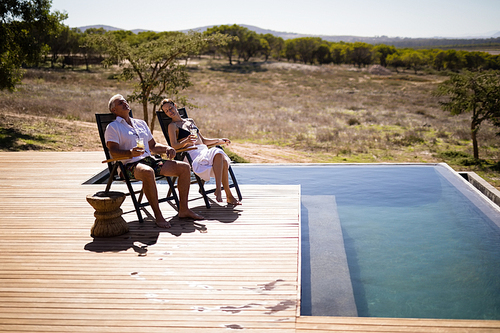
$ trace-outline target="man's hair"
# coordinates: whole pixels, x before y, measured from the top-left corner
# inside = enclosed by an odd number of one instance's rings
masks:
[[[113,96],[112,96],[108,103],[108,106],[110,113],[113,107],[114,109],[115,103],[115,101],[120,99],[124,99],[124,98],[121,94],[117,94]]]

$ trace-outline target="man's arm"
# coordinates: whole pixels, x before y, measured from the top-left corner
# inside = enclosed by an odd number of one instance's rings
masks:
[[[149,148],[152,154],[167,154],[168,158],[172,159],[173,158],[175,157],[176,153],[175,149],[169,146],[163,144],[157,143],[156,142],[153,137],[148,143],[149,147]]]
[[[124,150],[119,148],[119,144],[115,142],[109,140],[106,144],[107,148],[108,148],[110,153],[113,158],[118,158],[122,157],[131,158],[139,156],[143,154],[144,150],[137,147],[135,147],[129,150]]]

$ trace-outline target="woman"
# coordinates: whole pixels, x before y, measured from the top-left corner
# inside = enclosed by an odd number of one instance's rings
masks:
[[[227,138],[217,139],[204,138],[191,118],[183,119],[180,115],[174,102],[169,99],[164,99],[160,105],[160,109],[173,121],[169,124],[168,131],[170,145],[177,150],[194,146],[198,149],[188,151],[193,161],[192,167],[194,172],[201,178],[206,181],[210,180],[210,177],[214,177],[216,185],[215,195],[217,202],[222,202],[222,186],[226,194],[226,200],[228,204],[237,205],[241,204],[232,194],[230,190],[228,176],[228,171],[230,160],[222,149],[215,147],[208,149],[207,145],[224,144],[230,144],[231,141]]]

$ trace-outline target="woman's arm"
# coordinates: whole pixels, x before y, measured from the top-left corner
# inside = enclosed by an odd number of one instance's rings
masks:
[[[229,139],[225,138],[221,138],[217,139],[213,138],[204,138],[199,132],[199,136],[204,144],[208,146],[215,145],[225,144],[229,145],[231,142]]]
[[[231,142],[229,139],[225,138],[221,138],[217,139],[213,138],[204,138],[200,131],[198,131],[198,136],[201,142],[202,143],[208,146],[218,145],[223,144],[227,144],[228,146]],[[195,122],[191,120],[193,123]]]
[[[196,142],[196,138],[192,135],[189,135],[189,136],[180,140],[177,140],[178,132],[178,128],[173,122],[169,124],[168,128],[168,132],[170,144],[173,148],[177,150],[191,146]]]

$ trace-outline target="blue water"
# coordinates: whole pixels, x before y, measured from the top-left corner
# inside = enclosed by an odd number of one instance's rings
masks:
[[[335,197],[342,230],[349,270],[358,316],[369,317],[433,318],[450,319],[500,319],[500,243],[499,212],[463,183],[459,176],[442,165],[329,165],[312,165],[273,166],[265,165],[235,165],[233,169],[240,184],[300,184],[302,196],[330,195]],[[302,253],[308,253],[308,230],[302,229]],[[306,269],[302,269],[302,283],[313,283],[307,274],[312,274]],[[314,228],[314,221],[302,221],[302,227]],[[310,290],[310,286],[303,286],[302,291]],[[301,314],[306,315],[312,310],[307,309]]]

